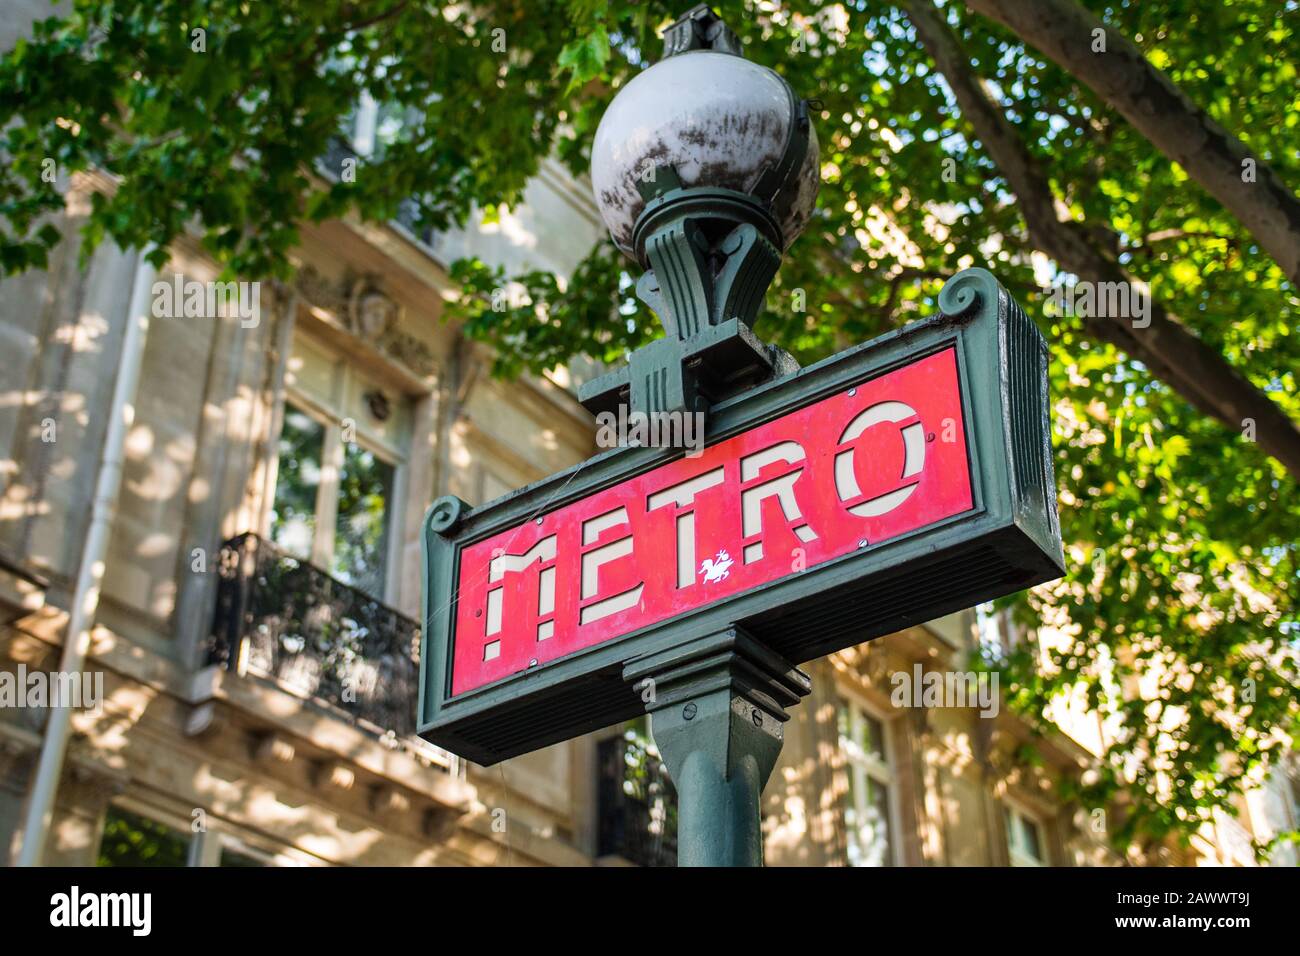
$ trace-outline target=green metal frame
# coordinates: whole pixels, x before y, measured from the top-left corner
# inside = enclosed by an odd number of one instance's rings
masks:
[[[674,169],[665,166],[645,189],[649,200],[636,225],[634,242],[639,260],[649,267],[637,283],[637,295],[658,315],[667,335],[632,352],[629,363],[584,385],[578,398],[591,413],[615,412],[620,405],[649,416],[669,412],[706,414],[713,406],[764,379],[798,367],[786,353],[757,339],[752,329],[770,283],[780,266],[782,237],[768,205],[756,197],[726,189],[702,187],[682,188]]]
[[[773,379],[712,407],[706,441],[710,445],[945,348],[956,347],[974,504],[968,512],[858,551],[460,695],[450,695],[458,558],[462,548],[682,456],[681,449],[634,447],[614,449],[483,506],[472,509],[456,498],[441,498],[429,509],[424,526],[424,606],[418,727],[421,736],[483,766],[640,715],[647,709],[635,685],[639,666],[739,628],[757,646],[795,664],[1061,576],[1065,569],[1056,510],[1046,382],[1047,352],[1041,334],[989,272],[971,268],[949,280],[938,297],[941,312],[794,373]]]
[[[653,680],[654,692],[647,704],[653,736],[679,796],[677,845],[679,866],[762,866],[760,794],[774,767],[783,743],[783,725],[789,719],[785,709],[811,693],[811,679],[740,629],[734,627],[638,660],[624,667],[624,679],[637,687]]]

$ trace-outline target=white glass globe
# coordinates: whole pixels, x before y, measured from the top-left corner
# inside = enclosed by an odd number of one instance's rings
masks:
[[[675,166],[683,186],[719,187],[749,193],[767,168],[776,166],[782,158],[796,113],[788,86],[774,71],[735,55],[700,49],[666,58],[635,77],[612,101],[597,130],[592,151],[591,173],[597,205],[616,245],[631,257],[633,228],[645,204],[637,187],[649,168]],[[809,149],[794,179],[775,205],[785,247],[803,230],[812,212],[819,183],[818,147],[814,131],[809,130]]]

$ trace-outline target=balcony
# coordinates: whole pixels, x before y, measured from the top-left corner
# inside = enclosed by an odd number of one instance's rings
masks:
[[[623,736],[604,740],[598,744],[598,856],[618,856],[634,864],[650,867],[676,867],[677,802],[675,790],[660,759],[650,751],[644,740],[629,732]]]
[[[435,750],[413,736],[418,689],[419,624],[367,594],[286,553],[251,532],[225,542],[220,551],[218,596],[209,639],[209,662],[266,679],[391,743],[422,751]],[[441,750],[438,763],[448,763]]]

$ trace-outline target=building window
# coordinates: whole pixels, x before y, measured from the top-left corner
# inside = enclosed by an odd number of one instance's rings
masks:
[[[677,859],[678,806],[676,792],[650,735],[647,718],[628,722],[622,735],[604,739],[597,744],[598,783],[597,788],[597,856],[616,856],[638,865],[651,867],[676,866]]]
[[[226,831],[216,820],[208,818],[206,828],[189,831],[182,817],[159,811],[159,815],[168,822],[116,805],[109,805],[96,866],[105,867],[266,867],[281,865],[286,859],[276,851],[251,845],[235,834]]]
[[[1011,607],[996,609],[991,602],[976,606],[977,625],[981,651],[986,659],[995,662],[1005,661],[1016,649],[1020,643],[1018,630],[1013,620]]]
[[[419,127],[422,117],[417,109],[393,103],[379,103],[366,91],[362,91],[360,98],[342,124],[341,135],[335,142],[336,146],[323,159],[322,168],[332,177],[336,177],[340,166],[336,160],[361,157],[374,161],[381,160],[389,148],[401,138],[404,127]],[[395,221],[430,253],[437,253],[443,240],[443,234],[420,222],[421,205],[416,196],[409,196],[400,203]]]
[[[254,850],[243,843],[228,838],[221,841],[217,865],[224,868],[261,868],[274,865],[271,857],[259,851]]]
[[[339,484],[331,572],[341,580],[373,595],[384,596],[386,587],[386,573],[395,468],[372,451],[350,444],[345,446]]]
[[[102,836],[97,865],[101,867],[184,867],[188,865],[191,851],[191,835],[163,824],[115,806],[110,806]]]
[[[1003,811],[1011,866],[1042,866],[1046,865],[1042,824],[1016,808],[1004,805]]]
[[[270,536],[273,542],[286,551],[305,560],[312,559],[316,536],[318,500],[321,482],[325,427],[297,408],[286,406],[278,450],[277,480],[270,524]]]
[[[306,340],[295,342],[277,450],[274,492],[266,526],[267,537],[279,548],[328,572],[334,577],[382,601],[393,603],[392,589],[396,518],[400,514],[402,477],[409,437],[409,406],[399,395],[396,399],[371,377],[349,365],[346,359]]]
[[[331,425],[299,407],[286,404],[270,523],[270,538],[277,546],[302,559],[314,562],[338,579],[383,600],[386,596],[389,537],[396,467],[380,453],[357,442],[343,441],[343,428]]]
[[[888,757],[884,723],[855,701],[841,698],[838,713],[840,747],[845,759],[848,785],[844,802],[844,814],[848,840],[848,861],[851,866],[885,866],[894,864],[894,839],[891,818],[895,778]]]

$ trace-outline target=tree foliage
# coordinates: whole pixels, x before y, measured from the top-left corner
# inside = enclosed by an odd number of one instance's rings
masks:
[[[1297,716],[1297,545],[1300,505],[1294,478],[1253,443],[1251,429],[1207,417],[1137,361],[1046,302],[1045,285],[1069,280],[1033,242],[1011,184],[975,135],[905,12],[892,3],[718,2],[752,59],[778,69],[801,95],[817,100],[824,178],[817,215],[781,268],[756,331],[810,361],[929,312],[944,278],[971,264],[988,266],[1039,321],[1051,345],[1058,483],[1070,574],[1017,602],[1029,623],[1048,622],[1070,636],[1044,666],[1025,652],[1006,662],[1015,706],[1039,720],[1052,697],[1080,691],[1118,727],[1098,773],[1075,788],[1085,805],[1123,804],[1111,834],[1117,845],[1193,832],[1212,807],[1225,807],[1266,754],[1286,745]],[[58,235],[45,221],[63,199],[40,174],[51,157],[62,175],[98,167],[112,176],[117,189],[98,196],[84,226],[87,239],[164,246],[189,226],[232,271],[248,277],[285,274],[300,221],[354,214],[385,221],[414,196],[424,225],[445,229],[479,207],[515,203],[543,157],[554,153],[580,173],[597,123],[612,95],[658,55],[657,30],[680,12],[676,5],[630,0],[492,0],[470,5],[334,0],[76,0],[70,18],[49,20],[0,62],[0,147],[9,159],[0,175],[0,269],[38,267]],[[1007,117],[1073,225],[1291,419],[1300,419],[1297,291],[1241,224],[1077,79],[1003,29],[948,1],[937,8],[975,77]],[[1262,0],[1190,5],[1176,0],[1088,3],[1087,8],[1129,39],[1194,102],[1270,164],[1285,184],[1300,183],[1300,86],[1296,85],[1297,3]],[[603,242],[564,285],[545,272],[511,277],[473,260],[454,267],[464,293],[455,313],[471,335],[497,346],[502,373],[549,369],[577,354],[611,362],[658,333],[654,318],[634,299],[627,264]],[[399,118],[350,182],[326,174],[332,139],[363,90]]]

